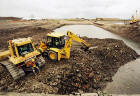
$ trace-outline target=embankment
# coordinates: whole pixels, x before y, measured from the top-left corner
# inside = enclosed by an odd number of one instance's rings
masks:
[[[94,23],[94,25],[104,29],[111,32],[121,36],[132,40],[138,42],[140,42],[140,26],[135,27],[137,26],[135,26],[122,24],[113,24],[99,23]]]

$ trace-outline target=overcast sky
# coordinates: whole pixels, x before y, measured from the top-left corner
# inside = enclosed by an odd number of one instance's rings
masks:
[[[0,16],[13,16],[17,17],[34,18],[74,18],[90,18],[103,17],[107,17],[124,18],[130,18],[131,16],[131,15],[135,14],[135,12],[137,9],[139,13],[140,11],[140,0],[0,0]]]

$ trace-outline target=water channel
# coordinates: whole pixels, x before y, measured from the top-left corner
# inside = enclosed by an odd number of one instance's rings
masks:
[[[119,94],[140,94],[140,60],[139,58],[135,60],[130,62],[129,63],[124,65],[125,66],[120,67],[116,74],[113,77],[113,82],[107,84],[107,87],[103,90],[108,93]],[[75,34],[79,34],[81,36],[86,36],[90,38],[98,38],[102,39],[107,38],[111,38],[121,40],[123,40],[125,44],[132,48],[134,50],[139,54],[140,54],[140,44],[133,41],[119,36],[103,29],[95,26],[93,25],[66,25],[68,26],[64,26],[53,31],[60,33],[66,34],[67,30],[69,30],[75,33]]]

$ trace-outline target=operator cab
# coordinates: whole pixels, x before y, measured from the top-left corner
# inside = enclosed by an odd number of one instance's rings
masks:
[[[20,56],[25,56],[25,55],[34,51],[34,47],[32,43],[31,38],[19,38],[21,39],[17,39],[10,41],[10,44],[12,48],[14,56],[17,56],[15,57]],[[17,50],[17,51],[16,52],[16,50]]]
[[[65,44],[65,35],[56,33],[50,33],[52,34],[48,34],[47,37],[47,42],[46,43],[47,47],[52,48],[56,48],[60,49],[64,48]]]
[[[29,43],[24,45],[18,46],[17,47],[19,53],[19,56],[23,56],[29,53],[34,51],[33,47],[31,43]]]

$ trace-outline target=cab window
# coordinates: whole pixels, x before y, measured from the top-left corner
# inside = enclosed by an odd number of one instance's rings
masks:
[[[29,53],[34,51],[33,48],[32,44],[30,43],[28,44],[27,44],[20,46],[17,47],[18,51],[20,56],[23,56]]]

